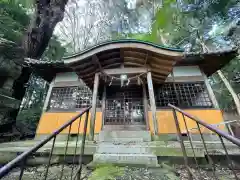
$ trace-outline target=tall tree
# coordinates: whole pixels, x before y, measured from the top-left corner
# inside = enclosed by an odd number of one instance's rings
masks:
[[[65,8],[66,4],[68,0],[36,0],[35,5],[35,15],[30,24],[26,34],[23,39],[23,43],[22,43],[25,53],[27,57],[31,58],[40,59],[48,45],[49,42],[53,34],[53,32],[57,23],[63,20]]]
[[[29,0],[2,0],[0,3],[0,37],[2,37],[12,41],[18,45],[21,46],[25,53],[25,57],[29,57],[37,59],[41,57],[44,61],[46,59],[57,60],[61,59],[65,50],[62,48],[61,44],[56,37],[52,37],[53,32],[55,27],[57,23],[63,19],[65,7],[67,0]],[[24,67],[22,69],[22,73],[20,77],[15,81],[13,89],[13,94],[14,98],[21,100],[23,99],[29,78],[31,73],[31,69]],[[11,115],[13,119],[15,119],[19,111],[14,111]],[[32,93],[35,94],[36,90]],[[20,64],[23,62],[19,62]]]
[[[51,38],[56,24],[62,20],[64,16],[65,7],[68,0],[36,0],[34,4],[35,9],[35,13],[32,19],[27,31],[24,36],[22,42],[22,46],[26,55],[24,56],[35,59],[40,59],[46,49]],[[17,80],[14,85],[14,97],[20,100],[22,99],[25,93],[26,87],[25,89],[24,84],[28,82],[31,72],[30,68],[23,68],[21,76]],[[17,112],[13,113],[13,117],[17,115]]]

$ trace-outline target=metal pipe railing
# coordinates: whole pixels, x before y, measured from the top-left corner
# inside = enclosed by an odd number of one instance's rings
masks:
[[[205,122],[196,117],[195,117],[175,106],[170,104],[167,105],[179,112],[183,114],[187,117],[191,119],[205,127],[214,132],[222,136],[231,142],[240,147],[240,140],[219,129],[212,125],[208,124]]]
[[[185,117],[187,117],[191,120],[195,122],[197,127],[196,129],[198,130],[207,158],[208,162],[212,169],[212,174],[214,178],[214,179],[219,180],[218,176],[216,172],[216,165],[211,156],[210,157],[210,152],[208,149],[200,126],[202,126],[214,133],[216,133],[217,137],[219,138],[225,153],[224,154],[226,157],[228,167],[232,172],[234,176],[235,179],[238,180],[239,178],[234,168],[234,164],[229,155],[228,150],[223,139],[223,138],[229,141],[234,144],[239,148],[240,146],[240,140],[230,135],[219,129],[215,126],[211,125],[196,117],[195,117],[175,106],[170,104],[167,105],[172,108],[173,112],[173,115],[176,127],[176,129],[183,155],[185,166],[187,170],[189,179],[202,179],[201,171],[200,170],[198,161],[196,156],[195,149],[193,143],[194,143],[192,138],[190,134],[191,132],[188,128],[188,124]],[[193,172],[189,164],[188,157],[186,149],[182,135],[180,125],[180,121],[179,123],[177,112],[181,114],[183,119],[184,125],[186,130],[187,134],[193,153],[195,162],[199,176],[196,176]]]
[[[86,113],[86,117],[84,125],[84,136],[86,136],[86,130],[87,128],[85,126],[87,126],[89,110],[91,109],[91,106],[82,111],[77,115],[64,124],[58,129],[50,135],[35,145],[35,146],[28,150],[24,152],[8,163],[0,169],[0,179],[5,176],[15,167],[21,164],[21,172],[19,178],[20,179],[22,179],[23,172],[26,164],[27,158],[31,156],[31,155],[39,150],[39,149],[52,140],[53,140],[53,142],[50,153],[49,158],[44,180],[45,179],[46,179],[48,173],[48,169],[51,162],[52,152],[53,154],[53,149],[55,144],[56,136],[60,133],[65,129],[69,127],[68,138],[64,156],[66,156],[68,146],[68,142],[71,128],[71,126],[78,118],[82,117],[82,115]],[[80,118],[78,128],[81,128],[80,127],[80,123],[81,119]],[[82,145],[84,149],[85,140],[84,141],[82,144]],[[77,147],[77,142],[76,145]],[[83,152],[82,150],[81,153]],[[79,133],[79,129],[78,130]]]

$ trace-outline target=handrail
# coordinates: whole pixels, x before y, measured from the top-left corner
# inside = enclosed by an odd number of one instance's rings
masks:
[[[234,162],[230,157],[227,146],[226,146],[224,141],[223,138],[238,146],[239,149],[240,145],[240,140],[230,135],[219,129],[214,126],[207,123],[198,118],[191,115],[177,107],[171,104],[167,105],[172,108],[173,112],[173,115],[176,127],[176,130],[179,142],[182,150],[184,161],[184,163],[188,173],[188,179],[193,179],[195,178],[195,174],[191,169],[191,165],[188,160],[188,157],[187,148],[185,145],[180,126],[179,117],[177,113],[177,112],[181,114],[183,119],[184,125],[186,129],[187,136],[194,156],[195,164],[196,165],[199,176],[199,177],[203,177],[200,168],[199,163],[197,159],[194,144],[194,142],[191,136],[185,117],[189,117],[188,118],[196,123],[200,138],[202,143],[203,143],[204,153],[206,153],[207,160],[209,164],[212,169],[212,176],[217,180],[219,179],[216,170],[216,165],[214,161],[211,156],[211,150],[209,150],[207,145],[205,141],[205,137],[206,137],[201,131],[201,126],[206,128],[212,132],[216,133],[216,134],[220,141],[222,145],[222,147],[225,153],[221,154],[226,156],[224,157],[227,161],[228,168],[230,169],[236,180],[240,180],[235,170],[234,166]]]
[[[179,112],[180,112],[189,118],[202,125],[203,126],[204,126],[210,130],[222,136],[227,139],[231,142],[240,147],[240,140],[232,136],[217,128],[212,125],[206,123],[202,120],[189,114],[190,113],[185,112],[179,108],[171,104],[168,104],[168,106],[169,106]]]
[[[6,175],[9,172],[17,165],[23,161],[25,161],[28,157],[31,154],[35,152],[46,144],[51,140],[54,139],[54,142],[56,137],[61,131],[62,131],[69,126],[85,113],[87,112],[88,113],[91,108],[91,106],[87,108],[86,108],[77,115],[69,120],[69,121],[64,124],[58,129],[50,135],[41,141],[33,147],[30,149],[24,152],[8,163],[0,169],[0,179]],[[86,118],[88,116],[87,114]]]

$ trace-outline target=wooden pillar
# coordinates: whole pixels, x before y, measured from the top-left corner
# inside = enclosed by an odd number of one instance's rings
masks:
[[[158,133],[158,126],[156,114],[156,108],[155,99],[153,86],[151,72],[148,72],[147,75],[147,79],[148,87],[150,102],[151,107],[152,117],[154,128],[154,135],[157,135]]]
[[[202,72],[202,73],[204,80],[205,85],[210,98],[213,104],[214,108],[217,108],[218,110],[219,106],[217,100],[215,96],[212,88],[209,82],[207,77],[203,71]]]
[[[45,99],[44,105],[43,108],[42,113],[47,111],[48,106],[52,91],[54,85],[54,81],[53,79],[49,86],[46,98]]]
[[[147,130],[150,130],[149,124],[148,111],[148,102],[146,90],[146,84],[145,86],[144,81],[142,85],[143,89],[143,98],[144,112],[144,116],[147,128]]]
[[[104,87],[102,97],[102,129],[103,129],[105,117],[105,113],[106,101],[106,86],[104,83]]]
[[[95,73],[94,85],[92,99],[92,107],[91,112],[90,127],[90,140],[94,140],[94,134],[95,122],[96,114],[97,98],[98,91],[99,81],[99,74],[97,73]]]

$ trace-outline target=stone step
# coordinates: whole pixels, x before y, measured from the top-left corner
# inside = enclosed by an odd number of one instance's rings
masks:
[[[140,125],[134,124],[136,125],[120,125],[114,126],[114,130],[117,131],[146,131],[146,125]],[[113,130],[113,126],[111,125],[104,125],[103,130],[111,131]]]
[[[158,163],[157,156],[156,156],[152,154],[105,154],[95,153],[93,157],[93,162],[97,164],[103,164],[107,163],[116,164],[124,164],[139,165],[143,165],[147,166],[156,167],[158,166]]]
[[[128,144],[122,145],[117,145],[106,143],[108,144],[102,143],[97,147],[96,152],[98,153],[115,154],[147,154],[151,153],[151,149],[145,146],[146,147],[139,145],[131,145],[133,144],[126,145]]]
[[[106,138],[106,137],[102,139],[99,138],[99,142],[110,142],[121,143],[134,142],[132,143],[136,142],[141,143],[139,142],[144,142],[147,140],[143,138],[121,138],[117,137],[111,138],[113,137]]]
[[[101,131],[99,134],[99,141],[102,142],[150,142],[151,140],[151,135],[150,131]]]

